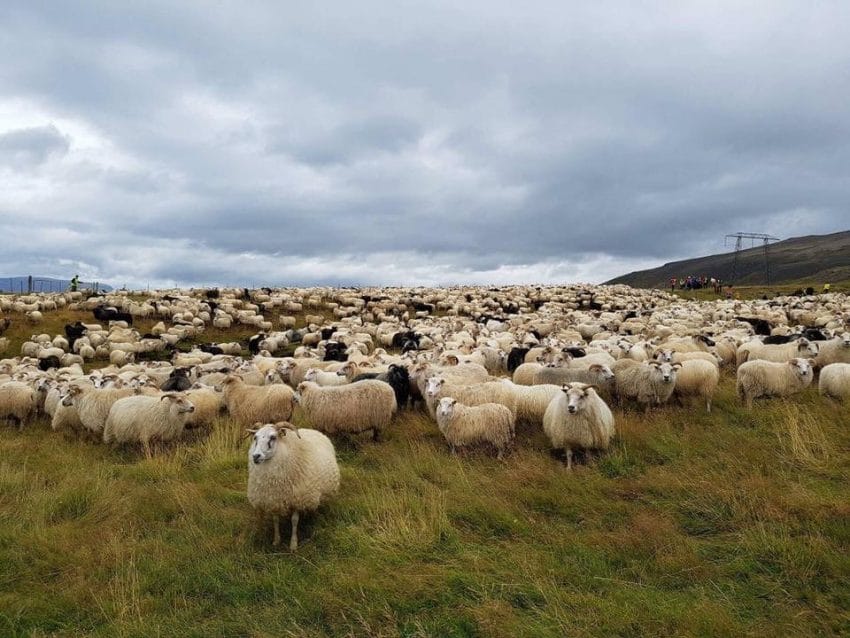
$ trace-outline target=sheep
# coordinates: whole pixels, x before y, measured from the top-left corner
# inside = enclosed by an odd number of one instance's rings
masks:
[[[615,375],[615,392],[618,398],[624,398],[633,399],[645,406],[647,412],[651,405],[659,405],[667,401],[674,391],[677,372],[681,365],[655,361],[640,363],[630,359],[622,359],[617,361],[613,367],[613,371]]]
[[[572,382],[580,382],[595,386],[598,394],[605,390],[608,394],[613,389],[615,375],[609,366],[604,364],[593,364],[586,368],[560,367],[545,367],[534,374],[533,385],[550,384],[560,386]]]
[[[236,423],[242,427],[246,427],[256,422],[269,422],[286,421],[291,417],[294,406],[294,394],[291,388],[282,384],[263,386],[247,385],[239,375],[227,377],[221,384],[224,394],[224,402],[230,415]]]
[[[368,430],[372,430],[373,440],[379,440],[382,431],[388,427],[397,409],[395,394],[390,386],[382,381],[372,380],[366,380],[355,383],[339,386],[322,387],[312,382],[307,381],[300,383],[297,390],[296,399],[308,422],[315,428],[328,434],[339,432],[358,433]]]
[[[63,402],[66,406],[72,404],[76,407],[80,421],[85,429],[99,438],[102,437],[103,431],[108,415],[113,403],[118,400],[136,394],[132,388],[117,387],[100,389],[94,388],[85,388],[74,386],[69,389],[69,395]]]
[[[841,336],[825,341],[818,343],[819,351],[816,357],[816,362],[819,367],[824,367],[831,364],[838,363],[850,363],[850,332],[844,332]]]
[[[0,419],[13,420],[21,430],[30,417],[35,415],[37,404],[36,393],[28,384],[18,381],[9,381],[0,385]]]
[[[195,383],[189,390],[185,392],[185,397],[192,403],[195,408],[186,424],[186,428],[209,428],[225,407],[224,400],[222,393],[216,392],[214,388],[200,383]]]
[[[574,449],[592,449],[607,450],[615,433],[615,425],[612,413],[606,403],[597,395],[593,386],[578,382],[562,385],[561,393],[552,400],[547,408],[543,418],[543,428],[554,450],[565,449],[568,470],[572,470],[572,460]]]
[[[111,364],[119,367],[135,362],[135,356],[133,352],[128,352],[118,349],[110,350],[109,359]]]
[[[527,362],[520,365],[513,371],[512,378],[514,384],[528,386],[533,385],[533,379],[535,374],[545,366],[539,361],[535,362]]]
[[[850,363],[832,363],[823,367],[820,372],[819,383],[819,393],[823,396],[831,397],[842,401],[850,397]]]
[[[518,385],[506,379],[501,382],[514,393],[516,404],[516,423],[536,424],[542,424],[543,417],[550,402],[561,390],[560,385],[546,384],[537,384],[530,386]]]
[[[485,403],[497,403],[507,406],[516,419],[517,411],[517,398],[512,389],[500,381],[496,381],[481,383],[457,385],[442,376],[428,378],[425,394],[426,405],[434,418],[436,406],[440,398],[444,396],[451,396],[457,399],[464,405],[473,406]]]
[[[51,428],[55,431],[66,429],[76,432],[81,431],[84,427],[80,418],[77,407],[73,402],[71,397],[70,390],[65,390],[62,394],[59,401],[56,406],[52,416],[51,424]]]
[[[818,344],[807,339],[802,338],[785,344],[765,344],[758,340],[751,340],[738,347],[737,354],[737,362],[738,366],[748,361],[761,360],[776,362],[786,362],[798,358],[817,357],[819,350]]]
[[[272,515],[274,533],[273,546],[279,546],[281,541],[280,528],[280,516],[290,516],[291,526],[290,551],[296,551],[298,546],[297,529],[301,513],[317,510],[321,503],[339,490],[340,473],[333,444],[327,436],[316,430],[303,428],[297,430],[291,423],[279,422],[248,430],[253,437],[248,456],[248,477],[247,496],[250,504],[258,513]]]
[[[151,456],[150,443],[156,441],[169,441],[179,438],[182,434],[187,420],[194,410],[193,404],[184,397],[174,394],[165,394],[161,396],[132,396],[117,400],[110,408],[103,432],[103,443],[124,443],[141,442],[147,458]]]
[[[314,382],[323,387],[344,385],[349,383],[348,379],[342,371],[336,372],[328,372],[315,368],[310,368],[304,376],[305,381]]]
[[[738,368],[736,387],[738,395],[748,409],[752,407],[753,399],[761,397],[780,396],[787,396],[801,391],[811,384],[813,375],[812,371],[813,359],[796,358],[786,362],[775,362],[763,360],[746,361]]]
[[[683,396],[698,396],[705,400],[707,413],[711,411],[712,398],[719,383],[719,368],[715,363],[698,359],[683,361],[677,373],[675,382],[674,395],[679,399]]]
[[[507,407],[494,403],[485,403],[475,406],[463,405],[453,398],[447,396],[441,398],[436,409],[436,418],[438,427],[454,454],[457,448],[477,443],[490,443],[495,447],[498,459],[502,459],[505,452],[513,442],[515,434],[515,417]]]

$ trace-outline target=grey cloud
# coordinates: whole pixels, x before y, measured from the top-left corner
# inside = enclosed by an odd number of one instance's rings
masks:
[[[281,9],[272,2],[239,9],[193,2],[116,8],[111,4],[64,3],[49,10],[14,1],[0,8],[0,60],[0,94],[37,106],[56,127],[39,121],[4,126],[0,102],[0,136],[0,162],[40,167],[39,184],[20,181],[0,195],[0,209],[17,218],[58,219],[81,232],[74,242],[53,241],[53,253],[103,268],[130,269],[104,251],[121,242],[152,260],[137,277],[189,283],[227,277],[230,268],[263,276],[262,260],[311,263],[351,254],[356,261],[333,262],[353,274],[304,271],[301,281],[356,283],[356,266],[390,250],[405,255],[408,272],[427,265],[446,279],[511,267],[527,276],[529,265],[565,262],[567,270],[603,256],[623,266],[722,251],[724,233],[745,230],[788,236],[846,229],[850,202],[849,79],[848,10],[836,5],[737,7],[733,14],[711,2],[672,9],[667,2],[615,8],[605,4],[435,4],[426,9],[383,2]],[[83,125],[99,138],[85,151],[69,146],[63,120]],[[199,260],[206,251],[220,264]]]
[[[52,123],[44,126],[18,129],[0,133],[0,163],[19,169],[27,168],[44,163],[50,156],[61,156],[67,153],[70,146],[69,136],[63,135]]]

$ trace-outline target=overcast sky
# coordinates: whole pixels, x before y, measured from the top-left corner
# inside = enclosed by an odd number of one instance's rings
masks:
[[[739,231],[768,232],[782,238],[850,229],[850,2],[499,2],[495,1],[294,3],[218,2],[5,2],[0,9],[0,274],[94,278],[117,286],[510,283],[597,281],[676,259],[723,251],[723,234]]]

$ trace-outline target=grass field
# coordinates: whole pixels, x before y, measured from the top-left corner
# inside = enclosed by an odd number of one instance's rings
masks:
[[[612,450],[569,473],[549,453],[542,433],[521,430],[516,451],[502,463],[481,453],[450,457],[435,427],[422,414],[403,413],[384,442],[336,441],[343,475],[340,494],[302,525],[299,553],[271,548],[271,524],[257,521],[245,499],[247,443],[225,418],[208,437],[180,443],[148,461],[135,450],[117,450],[65,437],[40,420],[21,432],[0,427],[0,636],[597,636],[732,635],[796,636],[850,633],[850,414],[847,407],[824,401],[812,390],[792,401],[761,402],[750,414],[739,408],[731,378],[726,378],[710,416],[697,409],[665,408],[650,415],[616,412],[619,435]]]

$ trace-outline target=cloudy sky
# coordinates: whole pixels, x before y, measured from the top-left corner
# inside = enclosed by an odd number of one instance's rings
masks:
[[[596,281],[675,259],[723,251],[723,234],[742,230],[786,237],[850,229],[850,2],[503,2],[498,1],[293,3],[223,2],[4,2],[0,7],[0,275],[80,276],[120,285],[426,284]]]

